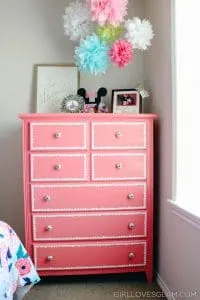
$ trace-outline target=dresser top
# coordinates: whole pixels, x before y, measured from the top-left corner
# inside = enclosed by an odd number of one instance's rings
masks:
[[[146,114],[148,113],[142,114],[125,114],[105,113],[77,113],[78,114],[70,113],[30,113],[24,114],[19,114],[19,118],[25,120],[35,120],[40,121],[51,120],[61,120],[66,121],[74,119],[80,120],[79,119],[87,121],[88,120],[96,120],[103,121],[124,119],[129,120],[144,120],[151,119],[153,120],[158,118],[156,114]]]

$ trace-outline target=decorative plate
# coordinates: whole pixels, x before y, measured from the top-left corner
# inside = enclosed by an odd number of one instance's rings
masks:
[[[62,102],[61,105],[61,110],[62,112],[73,113],[79,113],[84,112],[84,108],[85,102],[84,98],[78,95],[70,95],[66,97],[65,97]]]

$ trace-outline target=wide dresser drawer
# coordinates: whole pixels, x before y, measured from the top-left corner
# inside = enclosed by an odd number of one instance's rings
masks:
[[[32,211],[34,212],[41,211],[78,211],[101,210],[118,210],[145,209],[147,204],[147,197],[146,182],[141,183],[127,183],[121,184],[117,183],[107,184],[103,183],[97,184],[57,184],[31,184],[31,197]]]
[[[34,241],[61,240],[81,240],[106,239],[126,238],[141,237],[145,237],[147,231],[146,212],[103,212],[101,213],[97,213],[55,214],[50,214],[46,215],[38,214],[33,215],[33,237]]]
[[[37,122],[39,123],[30,123],[30,150],[58,150],[77,149],[82,150],[87,149],[88,145],[88,124],[83,122],[78,123],[76,122],[61,123],[57,122],[53,123],[43,123]]]
[[[87,180],[88,172],[88,159],[87,154],[74,154],[76,153],[68,154],[50,154],[44,153],[46,154],[31,154],[31,181],[66,181],[64,180],[72,181],[82,181]]]
[[[141,267],[146,265],[146,241],[127,241],[125,242],[93,242],[77,244],[78,243],[70,244],[34,244],[34,259],[37,270],[70,270],[93,269],[119,268],[130,267]]]
[[[100,123],[96,122],[92,122],[92,149],[146,149],[147,144],[146,137],[146,122],[106,122]]]

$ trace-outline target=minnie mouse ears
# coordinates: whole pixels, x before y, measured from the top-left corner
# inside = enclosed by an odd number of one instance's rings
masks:
[[[105,97],[107,94],[107,89],[103,87],[102,87],[100,88],[99,88],[96,94],[95,101],[95,102],[98,106],[101,101],[101,97]],[[87,104],[91,101],[89,101],[89,97],[87,97],[87,91],[83,88],[79,88],[81,89],[78,89],[77,93],[78,95],[83,97],[85,99],[85,103]]]

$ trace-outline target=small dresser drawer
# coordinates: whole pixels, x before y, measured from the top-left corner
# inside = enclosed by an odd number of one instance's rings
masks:
[[[92,122],[92,149],[146,149],[146,122],[108,122],[100,123]]]
[[[134,183],[118,184],[114,183],[110,184],[67,184],[63,185],[59,184],[55,185],[41,185],[31,184],[31,196],[32,210],[33,212],[52,211],[74,211],[109,210],[120,210],[145,209],[147,200],[146,192],[146,183]],[[84,197],[90,200],[88,201],[83,201]]]
[[[77,149],[82,150],[87,149],[88,145],[88,127],[87,123],[78,123],[74,122],[64,123],[41,123],[30,123],[30,150],[58,150]]]
[[[86,213],[68,214],[62,215],[58,214],[50,215],[33,215],[33,235],[35,241],[54,240],[86,240],[101,239],[110,238],[108,239],[125,238],[142,237],[146,236],[146,212],[115,212],[105,213]]]
[[[145,180],[146,178],[146,166],[147,162],[145,153],[112,153],[106,154],[104,153],[100,154],[92,153],[92,180],[96,181],[107,180]]]
[[[30,159],[31,157],[31,181],[86,181],[88,176],[88,169],[87,165],[88,161],[87,154],[50,154],[44,153],[46,154],[31,154]]]
[[[146,241],[141,241],[129,242],[102,242],[97,243],[93,242],[85,243],[77,244],[79,243],[67,244],[48,244],[42,245],[34,244],[34,260],[37,270],[80,270],[116,268],[133,267],[141,267],[146,265]]]

